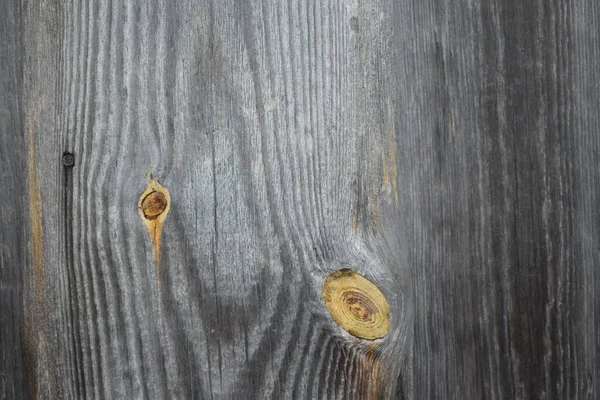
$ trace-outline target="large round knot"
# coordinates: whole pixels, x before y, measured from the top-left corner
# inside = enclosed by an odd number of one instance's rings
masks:
[[[331,274],[324,285],[323,296],[327,307],[335,322],[351,334],[359,338],[371,340],[381,338],[387,335],[391,326],[389,305],[383,293],[370,281],[359,274],[347,269],[342,269]]]

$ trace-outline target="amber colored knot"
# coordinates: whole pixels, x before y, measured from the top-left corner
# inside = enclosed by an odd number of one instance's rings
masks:
[[[162,193],[157,191],[153,191],[145,196],[141,204],[143,214],[146,219],[152,220],[157,218],[166,210],[168,202],[166,196]]]
[[[328,309],[335,322],[351,334],[362,339],[372,340],[382,338],[388,334],[391,327],[389,305],[383,293],[370,281],[361,275],[347,269],[342,269],[331,274],[324,285],[323,296]]]
[[[140,196],[138,203],[138,212],[142,220],[147,228],[154,247],[157,273],[160,273],[160,265],[161,241],[163,226],[171,206],[171,198],[168,190],[150,176],[146,190]]]

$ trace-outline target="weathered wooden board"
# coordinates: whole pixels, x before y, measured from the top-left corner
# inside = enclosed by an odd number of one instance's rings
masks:
[[[417,62],[429,93],[420,108],[421,124],[415,134],[421,154],[413,158],[418,164],[414,204],[418,204],[411,242],[416,250],[411,259],[414,273],[415,311],[414,381],[416,398],[515,399],[588,399],[600,397],[599,241],[598,199],[599,191],[599,149],[600,74],[596,64],[600,53],[600,7],[596,1],[510,1],[436,2],[433,9],[412,8],[422,28],[414,30],[429,37]]]
[[[27,257],[27,241],[25,229],[27,222],[26,172],[26,146],[21,104],[22,90],[21,37],[19,33],[21,25],[19,8],[15,2],[1,1],[0,6],[0,184],[2,190],[0,212],[0,399],[21,399],[26,392],[19,334],[19,328],[22,315],[22,276]]]
[[[435,0],[275,1],[203,0],[59,1],[6,0],[0,3],[1,163],[0,332],[0,397],[5,398],[365,399],[596,398],[600,390],[600,219],[594,207],[600,200],[600,7],[595,1]],[[353,337],[334,323],[320,294],[328,275],[347,267],[372,280],[386,296],[392,315],[391,332],[383,340],[365,341]],[[136,207],[147,185],[149,168],[172,197],[164,225],[159,269],[151,237]],[[74,166],[63,165],[63,152],[74,153]]]
[[[23,108],[29,146],[30,261],[24,274],[23,355],[31,395],[44,398],[355,398],[393,395],[412,351],[411,276],[401,206],[408,194],[399,191],[397,76],[392,15],[385,15],[391,3],[360,8],[358,4],[261,2],[139,2],[29,2],[22,7],[25,65]],[[351,268],[375,282],[387,296],[393,315],[393,329],[387,338],[375,344],[352,338],[333,323],[320,294],[328,274],[340,268]],[[171,209],[164,225],[160,274],[156,272],[153,245],[137,211],[138,199],[146,187],[148,166],[153,166],[156,179],[171,193]],[[75,166],[66,169],[60,162],[63,150],[75,154]]]

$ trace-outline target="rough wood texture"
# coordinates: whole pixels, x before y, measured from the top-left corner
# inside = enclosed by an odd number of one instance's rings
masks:
[[[600,396],[600,214],[600,68],[600,7],[595,0],[452,0],[259,0],[0,1],[0,141],[2,200],[0,211],[0,398],[371,399],[593,399]],[[393,323],[388,337],[374,342],[354,338],[334,323],[320,295],[328,275],[349,267],[377,284],[388,300]],[[163,230],[160,270],[157,274],[154,245],[136,207],[147,185],[149,165],[172,199]],[[72,168],[60,162],[65,150],[76,155]]]
[[[21,107],[22,89],[21,38],[20,32],[21,16],[16,2],[0,1],[0,8],[0,185],[1,189],[0,224],[0,399],[21,399],[26,392],[19,334],[22,315],[21,295],[22,291],[22,276],[27,257],[27,241],[25,235],[25,227],[27,223],[26,205],[26,150]]]
[[[430,90],[417,109],[431,111],[414,135],[422,155],[412,158],[421,165],[414,169],[417,183],[412,204],[418,204],[412,231],[417,250],[410,261],[415,270],[415,324],[414,369],[416,398],[521,399],[590,399],[600,397],[600,342],[598,237],[599,147],[600,75],[598,71],[600,10],[596,1],[508,1],[436,2],[438,7],[417,13],[418,26],[436,26],[420,55],[421,76]]]

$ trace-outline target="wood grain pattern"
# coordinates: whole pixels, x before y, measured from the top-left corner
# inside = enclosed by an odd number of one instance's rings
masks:
[[[22,289],[22,266],[26,263],[27,255],[26,227],[28,214],[21,207],[26,200],[27,188],[27,145],[22,116],[22,86],[23,82],[21,53],[22,39],[20,31],[21,23],[19,8],[17,2],[0,2],[0,185],[1,189],[0,204],[0,399],[16,399],[22,397],[26,390],[20,333],[20,327],[23,315],[21,303]]]
[[[410,264],[422,267],[416,271],[415,332],[415,392],[422,398],[565,399],[598,397],[598,329],[598,222],[593,204],[597,196],[598,145],[599,75],[593,61],[598,55],[599,4],[589,1],[576,2],[546,1],[523,2],[511,0],[438,4],[434,12],[418,15],[439,27],[434,31],[429,52],[424,54],[425,78],[431,92],[424,107],[435,111],[422,128],[431,134],[419,136],[421,151],[432,156],[419,159],[415,204],[421,204],[414,226],[417,249]]]
[[[600,222],[597,209],[600,199],[600,6],[593,0],[501,0],[301,0],[102,1],[6,0],[0,3],[1,163],[0,258],[0,398],[150,399],[595,399],[600,391]],[[390,334],[378,341],[360,341],[334,323],[320,295],[329,274],[347,267],[377,284],[387,299],[392,317]],[[136,207],[147,185],[147,166],[172,197],[163,229],[160,274],[156,273],[154,247]],[[61,164],[64,151],[76,156],[72,168]]]
[[[390,398],[411,352],[410,276],[401,243],[400,210],[383,179],[382,160],[393,164],[395,132],[392,35],[393,16],[383,14],[391,2],[373,4],[362,12],[357,4],[273,2],[253,3],[232,2],[151,2],[27,2],[24,10],[26,77],[24,93],[32,162],[29,177],[37,176],[42,207],[38,213],[35,191],[30,189],[31,223],[34,232],[39,214],[43,229],[37,248],[43,255],[44,274],[39,289],[27,286],[25,348],[37,367],[28,376],[32,395],[41,398]],[[394,316],[391,334],[374,344],[354,339],[333,322],[320,295],[328,274],[346,266],[374,281],[386,295]],[[147,165],[171,194],[171,208],[163,230],[160,276],[156,275],[152,244],[137,212],[138,199],[145,189]],[[68,150],[76,156],[73,168],[64,168],[56,156]],[[358,17],[366,26],[355,32],[349,20]],[[38,276],[32,263],[24,276]]]

